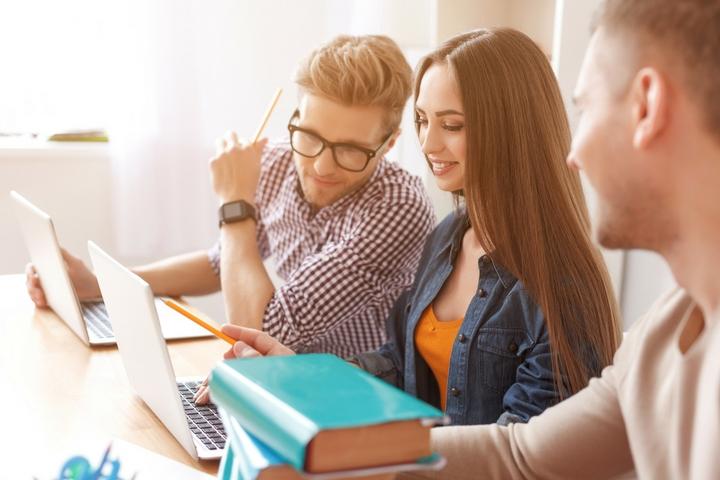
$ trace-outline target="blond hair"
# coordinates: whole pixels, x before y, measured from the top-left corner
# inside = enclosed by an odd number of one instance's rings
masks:
[[[314,51],[300,64],[295,76],[295,81],[303,92],[325,97],[342,104],[347,105],[377,106],[386,109],[385,126],[392,132],[400,126],[404,106],[411,93],[411,80],[412,70],[396,43],[388,37],[379,35],[353,36],[340,35],[327,44]]]
[[[530,38],[518,31],[503,28],[477,30],[454,37],[423,59],[418,66],[415,83],[415,99],[424,74],[432,64],[447,64],[457,83],[462,98],[467,136],[466,164],[463,190],[469,222],[478,239],[491,258],[516,276],[543,311],[550,341],[556,387],[561,398],[580,390],[610,362],[620,342],[619,312],[607,270],[601,255],[591,240],[589,218],[578,173],[567,168],[565,161],[570,145],[570,132],[559,87],[546,57]]]
[[[620,33],[623,37],[623,45],[639,50],[651,47],[660,52],[671,55],[673,59],[680,63],[682,68],[676,69],[689,94],[701,111],[709,131],[720,137],[720,96],[716,93],[720,79],[720,62],[718,57],[720,49],[720,1],[711,0],[604,0],[596,12],[592,30],[603,27],[611,33]]]

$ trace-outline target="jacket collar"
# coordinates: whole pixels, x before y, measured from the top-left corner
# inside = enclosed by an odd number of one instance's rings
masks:
[[[438,249],[435,258],[442,256],[446,258],[453,265],[462,246],[463,237],[470,225],[469,219],[464,208],[462,207],[454,212],[454,220],[448,228],[452,231],[446,237]],[[478,259],[478,265],[480,276],[496,275],[505,289],[509,288],[517,278],[508,271],[498,262],[493,257],[492,253],[486,253]]]

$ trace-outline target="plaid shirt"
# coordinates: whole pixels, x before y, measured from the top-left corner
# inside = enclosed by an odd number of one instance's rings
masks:
[[[268,146],[263,154],[261,172],[255,199],[258,213],[257,240],[262,259],[275,256],[278,274],[286,283],[276,290],[264,312],[263,329],[291,348],[301,352],[329,352],[343,357],[376,349],[385,340],[385,321],[396,298],[412,283],[425,239],[436,223],[433,210],[419,178],[383,158],[366,184],[354,192],[319,210],[312,207],[303,197],[289,144],[285,142]],[[220,261],[219,241],[208,253],[212,267],[219,275]]]

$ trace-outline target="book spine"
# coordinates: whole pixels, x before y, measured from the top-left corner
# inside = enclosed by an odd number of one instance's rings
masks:
[[[225,423],[225,428],[228,439],[228,447],[225,455],[230,457],[228,461],[232,462],[233,477],[228,477],[228,480],[235,480],[242,479],[253,480],[258,477],[262,469],[270,465],[268,461],[263,465],[262,460],[257,458],[257,449],[252,445],[248,445],[246,439],[248,434],[245,434],[245,438],[241,438],[237,429],[235,421],[231,418],[226,418]],[[252,457],[255,453],[255,458]]]
[[[227,448],[221,461],[218,470],[218,474],[217,476],[218,480],[236,480],[241,478],[243,479],[248,478],[239,474],[237,467],[237,462],[235,456],[235,451],[231,448]]]
[[[288,405],[223,362],[213,369],[210,379],[210,389],[214,402],[223,408],[244,428],[272,449],[281,457],[298,470],[303,470],[307,445],[318,432],[319,427]]]

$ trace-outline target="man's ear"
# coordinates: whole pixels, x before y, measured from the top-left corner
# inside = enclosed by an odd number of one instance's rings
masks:
[[[633,145],[636,149],[645,149],[663,133],[668,121],[669,88],[666,80],[660,72],[653,68],[640,69],[632,83],[630,94],[630,100],[632,104],[632,123],[634,128]]]
[[[399,126],[396,131],[392,134],[391,138],[388,140],[387,145],[385,149],[385,154],[387,153],[395,146],[396,142],[402,131],[402,130]]]

